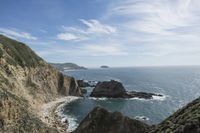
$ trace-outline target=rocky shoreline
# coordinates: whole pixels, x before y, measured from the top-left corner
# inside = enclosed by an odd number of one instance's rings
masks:
[[[67,97],[63,97],[59,98],[54,101],[48,103],[41,106],[39,110],[39,115],[42,121],[48,125],[49,126],[53,128],[57,128],[61,133],[71,132],[75,130],[76,129],[71,129],[71,127],[69,119],[65,117],[63,117],[58,113],[62,113],[63,109],[63,107],[67,104],[80,98],[82,97],[68,96]],[[137,92],[131,91],[133,92],[128,92],[124,91],[126,95],[126,97],[115,97],[116,98],[124,98],[122,99],[131,98],[147,99],[151,99],[153,95],[160,96],[162,95],[157,94],[141,92]],[[121,85],[122,85],[120,82],[114,81],[110,81]],[[83,82],[84,81],[81,81],[77,82],[83,84],[82,87],[85,86]],[[127,95],[129,95],[135,96],[133,97]],[[109,97],[109,98],[113,98],[113,97]],[[101,97],[96,97],[99,98]],[[88,85],[87,83],[86,85]]]
[[[47,124],[47,125],[51,127],[56,128],[60,131],[58,132],[64,133],[68,132],[69,123],[67,119],[64,122],[62,119],[58,114],[60,112],[61,106],[62,108],[64,104],[65,105],[69,103],[78,99],[79,99],[79,97],[69,96],[65,97],[63,97],[59,98],[54,101],[48,103],[41,106],[38,112],[38,114],[43,122]]]
[[[42,121],[49,125],[50,127],[57,128],[60,132],[64,133],[65,132],[72,132],[77,129],[72,129],[70,124],[71,124],[68,118],[62,116],[58,114],[63,112],[63,107],[67,104],[80,98],[82,97],[68,96],[67,97],[63,97],[56,99],[56,100],[43,105],[40,109],[40,111],[39,115]],[[132,98],[147,99],[152,99],[153,96],[163,96],[159,94],[140,92],[133,92],[135,91],[128,92],[124,90],[123,91],[126,95],[123,97],[107,97],[110,98],[120,98],[127,99]],[[80,84],[82,84],[82,90],[85,86],[89,86],[89,84],[85,84],[83,80],[77,82]],[[122,88],[124,86],[119,82],[111,80],[113,86],[113,82],[119,84]],[[107,83],[110,81],[106,81],[103,83]],[[95,97],[98,98],[102,98],[100,97]],[[115,84],[114,86],[116,87]]]

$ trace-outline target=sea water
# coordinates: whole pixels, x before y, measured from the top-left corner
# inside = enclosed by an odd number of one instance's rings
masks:
[[[119,111],[128,117],[142,120],[150,124],[155,124],[160,122],[166,118],[178,109],[182,107],[189,102],[200,96],[200,66],[183,66],[181,67],[144,67],[122,68],[93,69],[73,71],[65,71],[64,74],[72,76],[78,79],[82,79],[90,81],[101,81],[116,80],[122,82],[125,88],[130,91],[139,91],[156,93],[163,94],[165,97],[154,97],[153,99],[149,100],[135,98],[129,99],[121,99],[95,98],[87,97],[76,100],[65,105],[62,113],[69,117],[70,116],[69,124],[74,128],[69,130],[74,130],[80,122],[94,107],[99,106],[103,107],[111,111]],[[89,87],[87,95],[94,89]]]

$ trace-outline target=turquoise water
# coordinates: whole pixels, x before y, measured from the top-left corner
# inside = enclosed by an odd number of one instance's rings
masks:
[[[148,123],[154,124],[159,123],[179,108],[183,106],[194,99],[200,96],[200,66],[196,66],[192,67],[145,67],[123,68],[95,69],[82,70],[76,71],[68,71],[63,73],[67,75],[73,76],[77,79],[82,79],[96,81],[102,81],[109,80],[113,79],[122,82],[127,90],[132,90],[150,92],[163,94],[166,98],[149,100],[139,99],[129,99],[131,100],[123,99],[105,99],[107,98],[96,99],[86,98],[77,100],[65,106],[63,113],[73,118],[72,124],[79,123],[94,107],[98,105],[103,107],[111,111],[119,111],[123,113],[123,114],[132,118],[136,118],[145,117]],[[88,88],[89,92],[91,92],[92,88]]]

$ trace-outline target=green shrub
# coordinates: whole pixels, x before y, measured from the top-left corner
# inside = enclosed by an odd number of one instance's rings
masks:
[[[3,46],[3,49],[8,53],[10,57],[7,57],[6,60],[12,65],[19,65],[23,67],[27,66],[28,67],[35,67],[39,65],[42,60],[42,59],[33,52],[29,47],[22,43],[8,38],[4,36],[0,35],[0,42]],[[1,52],[2,52],[1,50],[0,54]],[[1,58],[1,54],[0,55]]]
[[[3,52],[1,48],[0,51],[0,59],[3,55]]]

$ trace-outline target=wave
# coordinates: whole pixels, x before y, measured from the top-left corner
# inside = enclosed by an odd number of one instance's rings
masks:
[[[167,100],[165,99],[169,96],[165,95],[162,94],[162,96],[153,96],[153,99],[151,100],[157,100],[162,101]]]
[[[149,121],[150,119],[148,117],[144,116],[135,116],[135,119],[145,121]]]
[[[77,121],[79,120],[75,119],[77,118],[72,115],[65,114],[60,112],[59,114],[58,112],[58,116],[61,118],[61,122],[64,123],[65,123],[67,120],[68,124],[66,127],[67,131],[70,132],[74,131],[78,126],[79,125]]]
[[[154,98],[150,99],[138,98],[139,97],[129,98],[110,98],[102,97],[98,98],[94,97],[88,97],[88,99],[96,100],[99,101],[103,101],[111,99],[115,99],[126,100],[135,100],[146,101],[150,101],[154,100],[158,101],[162,101],[167,100],[165,99],[169,96],[162,94],[161,95],[163,96],[151,96]]]
[[[101,98],[92,97],[88,97],[88,99],[96,100],[100,101],[104,101],[112,98],[100,97]]]
[[[59,105],[56,110],[55,112],[55,114],[56,112],[62,123],[65,123],[67,120],[68,126],[67,124],[66,129],[68,132],[72,132],[73,131],[78,127],[78,123],[76,117],[68,114],[64,114],[64,107],[70,103],[79,99],[81,99],[81,97],[69,96],[68,98],[64,103]]]

